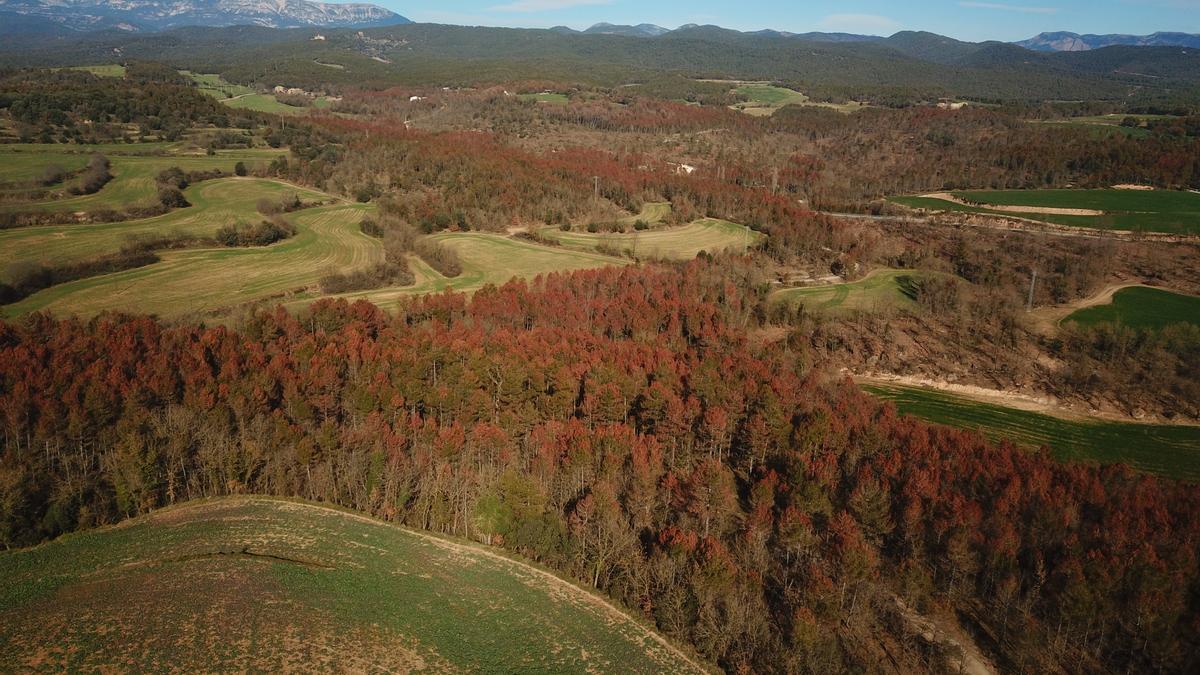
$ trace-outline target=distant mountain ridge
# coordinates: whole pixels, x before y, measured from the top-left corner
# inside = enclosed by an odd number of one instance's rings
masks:
[[[52,32],[52,27],[70,31],[113,29],[132,31],[158,31],[184,26],[208,26],[255,25],[274,28],[307,27],[374,27],[411,23],[407,18],[376,5],[360,3],[335,4],[303,0],[0,0],[0,23],[17,24],[44,32]],[[14,32],[11,28],[0,33]]]
[[[1112,46],[1173,46],[1193,48],[1200,48],[1200,35],[1175,32],[1158,32],[1144,36],[1121,34],[1110,34],[1102,35],[1064,32],[1044,32],[1032,38],[1014,43],[1025,48],[1037,51],[1084,51]]]

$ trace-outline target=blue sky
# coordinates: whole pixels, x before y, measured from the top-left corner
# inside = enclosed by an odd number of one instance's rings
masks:
[[[602,20],[612,23],[653,23],[672,28],[685,23],[710,23],[741,30],[768,28],[798,32],[817,30],[888,35],[900,29],[927,30],[966,40],[1019,40],[1043,31],[1066,30],[1081,33],[1146,33],[1168,31],[1200,33],[1200,0],[939,0],[915,3],[851,0],[814,2],[775,0],[373,0],[418,22],[525,27],[549,27],[560,24],[582,29]]]

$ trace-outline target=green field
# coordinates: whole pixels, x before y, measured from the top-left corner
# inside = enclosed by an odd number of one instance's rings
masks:
[[[517,97],[522,100],[549,104],[564,105],[568,103],[569,99],[567,95],[559,93],[547,92],[536,93],[518,94]]]
[[[1175,293],[1166,290],[1142,286],[1122,288],[1114,294],[1111,303],[1079,309],[1064,319],[1086,325],[1093,325],[1104,322],[1116,323],[1140,329],[1157,329],[1174,323],[1187,323],[1200,327],[1200,297]]]
[[[296,236],[269,246],[162,251],[160,262],[143,267],[53,286],[3,309],[8,316],[43,310],[55,313],[89,316],[108,310],[130,311],[168,316],[210,312],[243,303],[279,297],[314,286],[324,274],[362,268],[384,260],[381,242],[362,233],[357,225],[369,207],[357,204],[339,204],[297,212],[287,217],[299,230]],[[221,223],[208,218],[214,228]]]
[[[705,218],[683,226],[651,229],[638,231],[604,233],[564,232],[554,227],[541,229],[540,236],[558,241],[564,248],[592,251],[606,248],[624,251],[638,258],[679,260],[690,260],[703,250],[711,254],[727,250],[743,251],[763,236],[741,225],[720,219]]]
[[[414,285],[353,292],[339,296],[350,300],[365,299],[385,307],[391,306],[400,298],[420,294],[441,292],[447,290],[470,292],[489,284],[500,285],[514,278],[531,278],[545,274],[628,264],[629,260],[593,253],[548,246],[495,234],[468,232],[444,232],[430,237],[456,251],[462,263],[463,271],[458,277],[446,278],[414,255],[408,258],[416,279]],[[291,307],[299,307],[311,301],[313,297],[303,297],[291,303]]]
[[[201,74],[184,70],[179,72],[195,81],[200,91],[219,100],[231,108],[252,110],[276,114],[292,115],[305,114],[306,108],[287,105],[279,102],[273,94],[259,93],[251,87],[231,83],[225,80],[218,74]],[[323,108],[328,106],[328,101],[322,97],[314,100],[314,107]]]
[[[861,280],[847,283],[818,286],[782,289],[772,294],[772,300],[796,305],[803,304],[807,311],[835,313],[862,311],[877,312],[916,307],[907,287],[913,279],[931,273],[913,270],[882,269],[873,271]]]
[[[184,144],[154,144],[117,145],[114,149],[129,152],[136,148],[145,154],[139,155],[119,154],[107,151],[104,146],[0,146],[0,181],[35,178],[49,164],[59,164],[69,169],[82,168],[94,151],[104,153],[110,160],[113,178],[97,193],[35,202],[11,202],[0,205],[0,212],[27,212],[36,211],[69,213],[107,209],[118,211],[134,206],[143,206],[155,202],[158,188],[154,180],[158,173],[167,168],[178,167],[186,171],[200,171],[216,169],[232,173],[237,162],[241,161],[250,166],[267,163],[284,152],[277,150],[223,150],[212,156],[200,154],[168,154],[168,147],[181,150]],[[73,179],[68,179],[65,184],[71,185]]]
[[[733,89],[735,94],[747,97],[746,101],[735,104],[734,108],[745,113],[758,116],[769,116],[779,109],[790,104],[806,104],[809,100],[807,96],[794,90],[762,83],[745,83]]]
[[[620,222],[626,225],[631,226],[640,220],[648,224],[659,224],[663,222],[672,211],[670,202],[647,202],[643,204],[639,213],[634,215],[621,218]]]
[[[8,670],[161,672],[339,670],[371,672],[450,671],[574,673],[595,672],[701,672],[706,668],[603,598],[530,565],[477,545],[434,537],[348,512],[311,504],[258,497],[239,497],[181,504],[111,527],[77,533],[34,548],[0,554],[0,659]]]
[[[113,77],[124,78],[126,71],[125,66],[117,64],[104,64],[100,65],[76,66],[67,69],[85,71],[101,77]]]
[[[886,385],[869,385],[864,388],[876,396],[895,403],[900,412],[950,426],[977,430],[994,439],[1006,439],[1020,445],[1036,447],[1049,446],[1055,458],[1061,461],[1081,461],[1105,464],[1122,462],[1142,471],[1193,481],[1200,480],[1200,426],[1162,425],[1100,421],[1070,421],[1048,415],[979,402],[945,393],[919,388]]]
[[[78,261],[117,251],[134,237],[179,236],[209,237],[222,226],[240,220],[251,224],[262,218],[255,209],[258,200],[264,198],[278,200],[288,194],[297,194],[306,200],[328,200],[331,196],[267,179],[243,178],[225,178],[206,181],[188,187],[184,194],[192,206],[171,211],[163,215],[145,219],[101,224],[71,224],[16,228],[0,231],[0,278],[4,278],[6,268],[16,261],[56,264]]]
[[[1200,194],[1186,191],[1109,189],[1071,190],[1046,190],[955,191],[950,194],[972,204],[960,204],[940,199],[916,196],[893,197],[889,200],[914,208],[1014,216],[1063,225],[1119,230],[1145,231],[1184,234],[1200,234]],[[1064,215],[989,209],[990,205],[1102,210],[1103,215]]]

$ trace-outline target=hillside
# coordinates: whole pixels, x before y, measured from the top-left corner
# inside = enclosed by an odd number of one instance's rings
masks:
[[[0,575],[7,581],[0,593],[0,659],[11,667],[86,670],[106,666],[134,670],[287,670],[295,667],[383,671],[451,670],[579,672],[704,672],[699,664],[601,598],[531,566],[473,545],[461,544],[319,505],[256,497],[235,497],[180,505],[110,527],[69,536],[36,548],[0,555]]]
[[[655,37],[542,30],[413,24],[358,30],[326,30],[318,42],[310,32],[241,26],[225,28],[189,27],[157,33],[133,33],[112,30],[62,36],[50,41],[27,37],[0,44],[0,64],[19,66],[66,66],[108,62],[119,52],[124,60],[156,60],[195,72],[218,72],[234,83],[320,87],[331,84],[377,88],[398,85],[469,86],[538,79],[612,87],[647,80],[667,72],[693,78],[783,81],[818,100],[859,100],[888,105],[955,97],[990,102],[1062,100],[1123,100],[1169,96],[1200,81],[1195,54],[1160,48],[1114,48],[1081,53],[1043,54],[1000,43],[965,43],[929,33],[904,33],[885,40],[841,41],[742,33],[713,26],[682,27]],[[338,70],[314,64],[314,60],[343,66]]]

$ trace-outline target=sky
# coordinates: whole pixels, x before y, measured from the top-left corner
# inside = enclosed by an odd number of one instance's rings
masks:
[[[1200,0],[934,0],[929,2],[761,0],[361,0],[379,4],[418,22],[545,28],[563,24],[580,30],[600,21],[622,24],[652,23],[670,28],[689,23],[712,24],[739,30],[773,29],[793,32],[826,31],[889,35],[900,30],[925,30],[969,41],[993,40],[1016,41],[1046,31],[1146,34],[1161,31],[1200,33]]]

